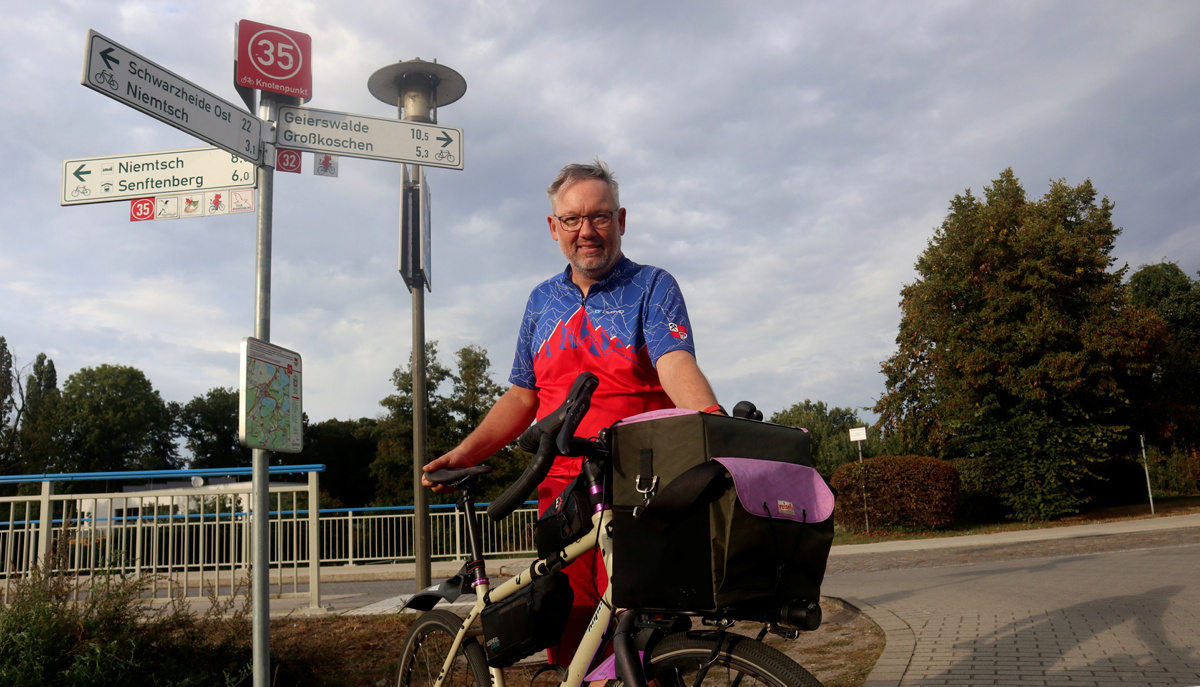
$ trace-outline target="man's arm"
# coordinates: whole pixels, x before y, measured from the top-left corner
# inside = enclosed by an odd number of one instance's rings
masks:
[[[704,410],[717,404],[717,399],[708,381],[700,369],[693,355],[685,350],[675,350],[662,355],[658,360],[656,365],[660,381],[665,391],[677,407],[695,410]]]
[[[537,391],[514,385],[500,397],[477,428],[456,447],[442,456],[423,466],[424,473],[449,467],[470,467],[478,464],[512,441],[531,425],[536,416],[537,404]],[[426,487],[433,487],[435,491],[453,491],[440,485],[436,486],[422,478],[422,484]]]

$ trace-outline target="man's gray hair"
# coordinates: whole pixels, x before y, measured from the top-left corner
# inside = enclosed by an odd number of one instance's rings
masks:
[[[595,164],[584,164],[572,163],[564,167],[547,189],[547,194],[553,210],[558,192],[564,187],[588,179],[596,179],[604,182],[609,188],[614,201],[619,209],[620,205],[618,182],[604,161],[597,157],[593,159]]]

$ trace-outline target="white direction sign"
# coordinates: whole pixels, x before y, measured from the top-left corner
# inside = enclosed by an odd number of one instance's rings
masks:
[[[337,155],[463,170],[462,130],[457,128],[308,108],[280,106],[276,143],[281,147]]]
[[[63,160],[61,206],[114,201],[143,197],[211,190],[256,187],[257,167],[250,161],[217,148],[206,147],[191,149]]]
[[[219,147],[257,163],[262,162],[261,141],[262,121],[227,101],[148,60],[90,29],[86,37],[82,84]]]

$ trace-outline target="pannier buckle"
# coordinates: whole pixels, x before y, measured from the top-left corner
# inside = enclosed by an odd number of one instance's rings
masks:
[[[652,477],[649,487],[643,487],[643,479],[640,474],[636,476],[635,483],[635,488],[637,492],[644,495],[653,494],[656,489],[658,481],[658,476],[656,475]]]

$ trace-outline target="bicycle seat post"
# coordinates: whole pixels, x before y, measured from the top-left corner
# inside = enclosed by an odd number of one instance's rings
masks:
[[[457,501],[457,509],[466,519],[466,526],[468,542],[472,561],[483,561],[482,535],[475,509],[474,498],[474,488],[477,478],[469,478],[458,488]]]

